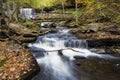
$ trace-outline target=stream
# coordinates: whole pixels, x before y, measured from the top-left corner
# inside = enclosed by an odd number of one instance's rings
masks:
[[[28,44],[28,49],[30,52],[35,58],[40,67],[41,71],[31,80],[119,80],[118,78],[114,79],[110,78],[96,78],[94,74],[92,78],[91,79],[91,74],[90,76],[89,72],[82,72],[82,71],[75,63],[76,57],[80,58],[80,60],[84,62],[84,59],[88,59],[93,57],[97,58],[108,59],[116,59],[118,58],[108,54],[98,54],[94,52],[92,52],[90,48],[89,48],[86,40],[80,40],[73,36],[70,32],[70,30],[62,27],[60,27],[58,32],[56,33],[51,33],[40,36],[38,36],[37,40],[35,42],[31,43]],[[92,73],[91,71],[90,73]]]

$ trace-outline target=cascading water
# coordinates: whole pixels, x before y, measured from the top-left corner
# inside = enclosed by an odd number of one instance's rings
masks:
[[[32,12],[33,14],[33,9],[31,8],[22,8],[24,9],[20,9],[20,14],[26,18],[29,19],[33,18]]]
[[[29,49],[34,57],[35,57],[37,61],[40,66],[41,70],[38,75],[37,75],[32,79],[35,80],[80,80],[76,78],[74,73],[73,71],[74,63],[73,65],[72,60],[74,60],[74,56],[83,56],[85,57],[94,56],[102,58],[107,56],[93,53],[87,49],[85,49],[89,46],[87,46],[87,42],[84,40],[79,40],[72,36],[67,29],[65,30],[66,29],[62,30],[61,30],[57,33],[52,34],[48,34],[41,36],[38,37],[35,43],[32,43],[28,44]],[[114,58],[115,57],[109,56],[110,58]],[[84,80],[90,80],[88,79],[81,79]]]

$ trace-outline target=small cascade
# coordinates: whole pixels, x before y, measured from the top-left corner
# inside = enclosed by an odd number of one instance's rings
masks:
[[[32,12],[33,14],[33,9],[31,8],[22,8],[24,9],[20,9],[20,14],[25,17],[25,18],[30,19],[33,17]]]
[[[75,48],[73,47],[82,48],[87,48],[88,46],[86,40],[79,40],[69,39],[71,40],[66,40],[65,43],[64,43],[66,47],[70,47]]]
[[[30,51],[31,53],[36,59],[38,63],[39,64],[42,71],[39,71],[41,72],[32,79],[35,80],[79,80],[74,75],[73,68],[74,66],[72,62],[74,60],[74,56],[81,56],[85,57],[94,56],[102,58],[108,57],[110,58],[114,58],[113,56],[103,55],[94,53],[87,49],[88,47],[86,40],[79,40],[70,34],[68,29],[61,29],[58,33],[50,34],[48,34],[41,36],[38,37],[35,43],[32,43],[28,44],[28,46],[31,51]],[[61,50],[62,55],[59,54],[59,50]]]

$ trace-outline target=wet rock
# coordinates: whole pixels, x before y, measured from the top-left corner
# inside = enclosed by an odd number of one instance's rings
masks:
[[[90,60],[97,60],[99,58],[96,56],[88,56],[87,59]]]
[[[56,25],[58,25],[52,22],[44,22],[40,24],[42,25],[41,26],[45,28],[56,28]]]
[[[114,68],[113,68],[112,64],[102,61],[97,60],[93,59],[95,60],[88,60],[83,63],[80,67],[82,70],[88,73],[90,73],[92,74],[97,72],[104,73],[114,72]],[[91,73],[91,72],[92,72],[93,73]]]
[[[72,62],[76,65],[79,66],[83,64],[86,59],[86,57],[82,56],[74,56],[75,60]]]
[[[119,63],[114,65],[114,70],[118,73],[120,73],[120,64]]]
[[[105,48],[106,55],[107,54],[114,54],[116,53],[112,50],[114,49],[109,48],[111,47],[108,48],[109,47]]]
[[[37,34],[29,33],[31,34],[23,34],[23,37],[37,37],[39,35]]]
[[[90,49],[90,51],[91,51],[98,54],[105,54],[106,53],[104,49]]]
[[[23,43],[29,43],[35,41],[37,39],[34,37],[32,38],[22,38],[19,40]]]
[[[116,39],[112,38],[114,39],[110,38],[107,38],[103,39],[99,39],[87,40],[89,48],[90,47],[94,47],[107,46],[120,46],[120,39],[114,38]]]
[[[50,25],[51,28],[56,28],[56,25],[58,24],[53,23],[51,24]]]
[[[51,28],[50,33],[55,33],[59,31],[56,29],[52,29]]]
[[[74,56],[74,57],[76,60],[81,59],[86,59],[86,57],[82,56]]]
[[[120,49],[116,49],[116,52],[120,54]]]
[[[58,50],[58,53],[61,57],[63,55],[62,50]]]
[[[79,61],[75,61],[75,65],[80,66],[82,63]]]

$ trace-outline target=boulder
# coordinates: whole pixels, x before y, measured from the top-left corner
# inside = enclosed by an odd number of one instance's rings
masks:
[[[56,24],[53,22],[43,22],[42,24],[41,22],[41,27],[46,28],[56,28]]]
[[[91,23],[86,26],[88,30],[95,32],[96,32],[103,29],[104,27],[105,26],[101,23]]]

